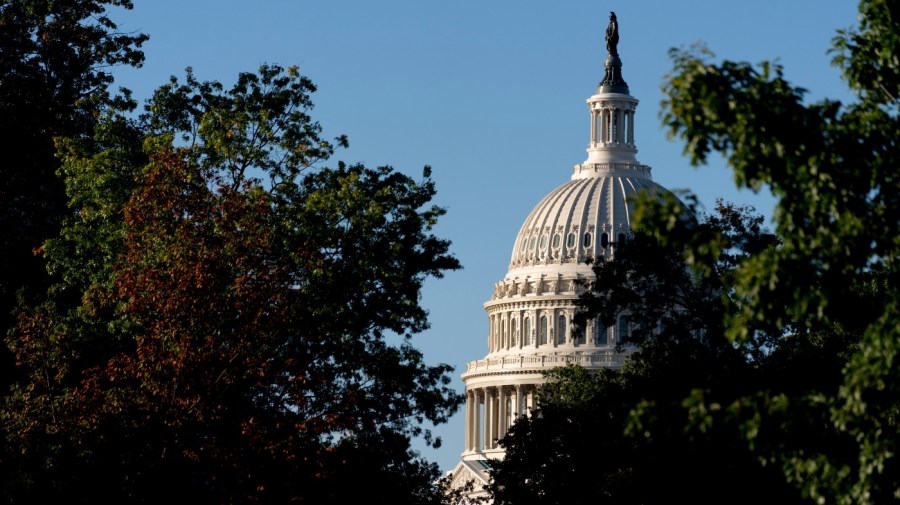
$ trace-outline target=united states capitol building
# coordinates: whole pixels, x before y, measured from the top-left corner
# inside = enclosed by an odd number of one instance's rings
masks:
[[[535,389],[544,382],[544,371],[574,363],[587,369],[618,368],[629,352],[615,350],[622,334],[627,334],[628,316],[622,313],[613,327],[606,327],[594,320],[583,330],[576,330],[573,324],[578,296],[583,288],[579,282],[594,277],[588,259],[612,260],[613,245],[631,233],[633,216],[628,197],[644,191],[662,193],[668,191],[651,180],[651,168],[638,162],[634,129],[638,100],[632,96],[622,74],[622,63],[618,53],[618,22],[612,13],[606,35],[608,54],[596,93],[587,99],[589,135],[586,160],[573,166],[570,178],[537,203],[523,223],[514,242],[508,272],[495,286],[494,293],[484,305],[489,321],[486,357],[468,363],[462,377],[465,384],[465,446],[460,461],[450,474],[452,489],[471,483],[476,495],[489,480],[490,460],[504,457],[498,442],[519,416],[527,416],[535,406]]]

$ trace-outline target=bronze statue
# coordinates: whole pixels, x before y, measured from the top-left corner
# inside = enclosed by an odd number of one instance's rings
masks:
[[[617,46],[619,40],[617,19],[614,12],[610,12],[610,21],[606,31],[606,45],[609,55],[614,57],[618,57]]]
[[[606,31],[606,46],[608,51],[608,55],[604,64],[604,76],[598,86],[598,92],[605,93],[618,93],[629,94],[628,86],[622,77],[622,63],[619,57],[617,46],[619,41],[618,24],[616,16],[614,12],[610,12],[610,21]]]

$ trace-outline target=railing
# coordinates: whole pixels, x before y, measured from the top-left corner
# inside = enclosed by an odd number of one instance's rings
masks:
[[[468,362],[466,373],[524,369],[545,369],[574,364],[588,368],[596,368],[603,367],[618,368],[626,357],[628,353],[618,353],[611,350],[580,353],[521,355],[498,357]]]
[[[611,174],[617,173],[629,175],[633,175],[650,176],[652,169],[650,166],[637,163],[585,163],[573,165],[573,173],[577,174],[584,173],[588,173],[607,172]],[[591,147],[605,147],[608,145],[598,144]],[[633,143],[628,145],[628,147],[634,147]]]

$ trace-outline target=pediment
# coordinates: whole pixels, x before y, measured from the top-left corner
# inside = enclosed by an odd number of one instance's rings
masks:
[[[488,494],[485,488],[489,482],[488,469],[488,465],[484,462],[480,460],[472,461],[460,461],[457,465],[448,475],[449,482],[448,487],[448,493],[456,493],[460,494],[460,505],[489,503],[488,498]]]

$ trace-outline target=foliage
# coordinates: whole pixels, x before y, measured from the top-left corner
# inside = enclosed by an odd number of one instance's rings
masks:
[[[896,361],[900,347],[896,258],[900,257],[900,189],[895,171],[900,164],[898,99],[900,87],[900,6],[887,0],[862,0],[859,27],[840,31],[834,42],[835,61],[858,100],[847,105],[831,100],[805,104],[804,91],[785,82],[778,64],[711,63],[709,53],[673,51],[675,70],[666,83],[663,119],[671,134],[685,140],[685,151],[694,163],[703,164],[712,150],[723,153],[740,186],[769,189],[778,201],[773,219],[782,246],[762,251],[739,266],[734,273],[734,289],[744,302],[726,318],[726,334],[739,344],[764,327],[782,327],[791,340],[796,335],[830,335],[858,341],[858,348],[845,357],[837,389],[809,386],[786,395],[762,387],[731,404],[744,422],[747,442],[765,461],[782,466],[787,478],[811,498],[828,503],[882,503],[900,498],[898,455],[900,448],[900,377]],[[781,423],[800,425],[806,417],[822,423],[811,428],[833,434],[836,444],[798,448],[784,435],[767,431]]]
[[[444,423],[462,399],[449,387],[448,365],[429,366],[410,342],[411,335],[427,328],[426,312],[417,303],[423,280],[459,267],[446,242],[430,233],[444,209],[427,205],[436,192],[427,167],[421,182],[386,167],[320,166],[334,151],[310,117],[312,83],[293,68],[262,66],[257,74],[243,73],[230,90],[215,82],[198,82],[189,71],[184,84],[175,79],[157,91],[138,123],[109,115],[99,124],[94,138],[61,143],[72,217],[67,220],[60,238],[47,243],[45,253],[56,281],[43,303],[21,314],[18,330],[8,341],[30,380],[17,386],[5,409],[3,422],[23,456],[7,484],[9,496],[37,500],[154,502],[176,493],[199,503],[359,501],[375,484],[388,498],[404,504],[438,501],[437,468],[410,451],[410,437],[424,435],[421,422]]]
[[[504,459],[495,466],[491,488],[496,503],[512,504],[519,503],[668,503],[673,495],[688,494],[695,503],[757,503],[767,497],[790,503],[796,493],[781,482],[777,469],[761,467],[728,428],[714,431],[685,430],[687,416],[681,402],[684,391],[678,370],[671,368],[665,373],[643,378],[636,369],[624,369],[621,374],[607,370],[595,374],[573,366],[551,372],[541,392],[542,406],[532,417],[519,419],[502,443],[508,451]],[[546,398],[557,395],[558,389],[576,389],[582,390],[580,401],[560,404]],[[659,390],[666,379],[677,381],[677,385]]]
[[[110,10],[132,8],[132,2],[125,0],[2,0],[0,4],[0,135],[4,140],[4,160],[0,167],[0,220],[4,230],[0,237],[0,330],[4,335],[14,323],[12,315],[18,292],[23,296],[40,294],[48,285],[43,259],[36,254],[45,240],[55,237],[67,212],[63,180],[55,174],[60,165],[53,138],[63,136],[74,138],[91,136],[96,121],[104,107],[130,107],[128,95],[112,98],[107,91],[112,81],[111,68],[118,65],[140,66],[144,58],[140,48],[147,36],[136,33],[120,33],[110,17]],[[12,378],[8,353],[2,353],[2,381],[4,388]]]

